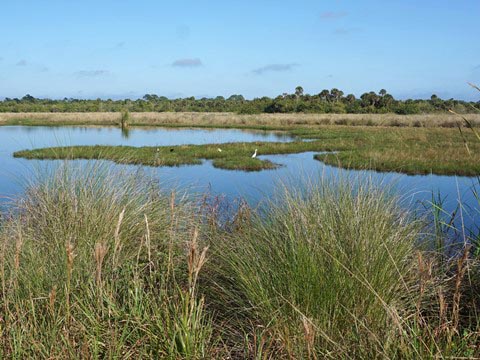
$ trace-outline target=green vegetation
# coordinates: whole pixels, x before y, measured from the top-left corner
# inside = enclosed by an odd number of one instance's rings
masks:
[[[147,179],[110,173],[99,167],[94,166],[87,168],[62,167],[56,173],[43,175],[29,186],[24,197],[13,209],[15,215],[1,222],[0,235],[2,249],[0,261],[2,288],[0,314],[0,358],[124,358],[136,356],[143,358],[206,358],[211,352],[212,325],[210,316],[205,313],[202,297],[198,296],[197,284],[198,272],[204,263],[204,254],[197,244],[196,230],[199,226],[191,204],[176,200],[175,195],[165,196]]]
[[[472,176],[480,174],[480,145],[474,133],[461,133],[456,129],[432,128],[346,127],[324,127],[297,129],[289,131],[292,135],[303,138],[315,139],[307,142],[296,141],[288,143],[270,143],[266,142],[193,145],[150,147],[100,146],[83,146],[61,147],[19,151],[13,156],[31,159],[104,159],[122,163],[155,166],[175,166],[201,163],[202,158],[213,160],[213,165],[223,169],[257,170],[273,168],[275,165],[268,161],[250,158],[256,147],[259,155],[296,153],[309,151],[314,152],[336,152],[316,155],[317,159],[332,165],[356,169],[372,169],[380,171],[393,171],[411,174],[423,174],[427,173],[467,175]]]
[[[394,113],[403,115],[410,114],[437,113],[452,109],[459,113],[467,113],[476,112],[472,108],[475,103],[452,99],[443,100],[434,94],[427,100],[419,99],[397,100],[383,88],[377,93],[371,91],[363,94],[357,99],[352,93],[345,96],[344,92],[336,88],[323,90],[317,94],[305,94],[302,87],[298,86],[293,94],[285,93],[274,98],[264,97],[247,100],[241,95],[232,95],[226,99],[222,97],[196,99],[192,97],[177,99],[171,99],[153,94],[147,94],[141,99],[132,100],[128,99],[122,100],[90,100],[67,98],[62,100],[38,99],[30,95],[26,95],[20,99],[16,98],[6,98],[0,102],[0,112],[118,112],[126,110],[133,112],[230,112],[242,114],[281,113],[348,113],[352,114],[371,113]]]
[[[130,123],[130,118],[131,120],[130,113],[127,111],[123,111],[122,113],[120,125],[122,129],[125,129],[129,127]]]
[[[247,114],[222,113],[179,112],[129,112],[129,126],[134,127],[157,127],[155,126],[178,128],[229,128],[279,131],[300,128],[316,128],[322,125],[359,126],[422,127],[435,127],[454,128],[460,126],[466,127],[459,117],[451,113],[425,114],[417,115],[375,114],[258,114],[251,115]],[[124,113],[113,112],[53,113],[37,112],[39,113],[0,113],[0,125],[5,126],[19,125],[30,126],[120,126]],[[469,114],[464,115],[473,126],[480,124],[480,114]]]
[[[416,220],[399,206],[395,196],[365,180],[347,182],[343,179],[302,184],[280,193],[262,213],[256,213],[243,205],[229,223],[221,222],[216,205],[161,192],[150,179],[111,172],[102,167],[73,168],[69,165],[35,180],[0,224],[1,257],[0,356],[4,358],[258,358],[438,358],[479,356],[479,264],[472,249],[465,245],[458,257],[448,260],[440,253],[426,251],[421,244],[435,241],[442,233],[430,233],[422,220]]]

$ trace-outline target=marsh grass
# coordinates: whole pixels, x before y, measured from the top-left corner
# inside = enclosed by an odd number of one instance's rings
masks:
[[[287,143],[260,142],[148,147],[110,146],[80,146],[51,148],[17,151],[13,156],[31,159],[102,159],[111,160],[119,163],[140,164],[152,166],[175,166],[201,163],[202,159],[213,160],[213,165],[220,168],[253,171],[272,168],[276,165],[261,159],[250,159],[254,149],[258,148],[259,155],[288,154],[310,151],[321,152],[335,152],[315,155],[315,159],[334,166],[364,170],[393,171],[410,174],[453,174],[471,176],[480,174],[480,142],[474,142],[475,136],[470,133],[459,134],[458,129],[421,128],[360,127],[324,127],[317,129],[296,129],[291,131],[292,135],[313,141],[295,141]],[[465,138],[469,142],[470,156],[464,145]],[[220,146],[223,152],[217,151]]]
[[[197,295],[196,285],[198,274],[205,261],[206,251],[196,245],[195,235],[196,221],[189,205],[182,201],[171,202],[170,197],[162,194],[154,183],[146,179],[114,173],[104,167],[95,166],[75,168],[70,165],[61,167],[52,173],[40,176],[26,191],[25,195],[2,223],[1,236],[2,251],[1,262],[2,305],[0,311],[0,355],[4,358],[112,358],[147,357],[198,358],[207,357],[211,349],[211,322],[204,310],[203,299]]]
[[[425,235],[425,219],[417,219],[400,207],[394,191],[364,178],[315,179],[284,188],[268,205],[255,211],[242,201],[234,215],[225,218],[219,201],[202,201],[160,191],[155,181],[139,173],[129,175],[98,164],[76,165],[65,163],[35,178],[0,224],[0,285],[0,357],[5,358],[266,358],[439,358],[480,356],[479,339],[480,280],[479,264],[472,247],[466,244],[456,257],[447,258],[422,246],[419,241],[430,241],[435,235]]]
[[[478,263],[469,256],[469,248],[465,248],[460,258],[445,259],[434,252],[425,252],[419,241],[423,238],[423,221],[417,220],[398,206],[398,200],[392,193],[365,179],[360,182],[337,178],[286,189],[262,214],[244,213],[228,233],[217,233],[211,240],[212,257],[203,275],[207,300],[216,315],[215,324],[220,323],[225,337],[246,341],[240,357],[307,358],[427,358],[455,356],[479,356],[478,345]]]
[[[257,128],[273,130],[285,130],[302,127],[317,127],[323,125],[352,126],[361,126],[424,127],[437,127],[456,128],[459,119],[454,115],[450,114],[399,115],[393,114],[262,114],[250,115],[229,113],[161,112],[142,112],[138,113],[132,112],[130,117],[135,126],[155,126],[225,128]],[[0,113],[0,124],[7,125],[42,125],[46,126],[73,125],[107,125],[114,126],[118,124],[119,114],[114,112],[92,112],[88,113]],[[466,118],[474,124],[480,123],[480,114],[466,114]]]
[[[405,280],[412,269],[411,258],[418,228],[395,204],[394,199],[368,185],[362,185],[353,190],[346,182],[330,183],[326,181],[318,185],[309,184],[306,191],[285,190],[280,201],[270,204],[267,212],[258,218],[254,216],[250,223],[222,239],[213,238],[211,246],[214,258],[205,274],[214,289],[222,294],[216,305],[225,316],[234,318],[248,330],[252,323],[274,339],[268,346],[278,351],[278,355],[292,358],[355,357],[387,353],[388,342],[393,340],[397,331],[394,324],[398,315],[395,311],[404,300],[398,297],[399,293],[409,293]]]

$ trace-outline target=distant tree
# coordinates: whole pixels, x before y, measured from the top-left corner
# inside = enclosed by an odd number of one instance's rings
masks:
[[[233,95],[232,95],[226,100],[231,101],[243,101],[246,99],[241,95],[235,94]]]
[[[385,89],[381,89],[379,92],[379,95],[383,97],[384,96],[388,93],[387,92]]]
[[[36,98],[30,95],[31,94],[27,94],[23,97],[22,97],[21,101],[28,102],[35,102]]]
[[[158,101],[158,99],[159,99],[157,95],[153,94],[145,94],[143,97],[144,100],[147,101]]]
[[[303,96],[304,92],[304,91],[303,87],[299,86],[298,85],[295,89],[295,96],[298,98],[302,96]]]
[[[355,102],[356,100],[356,99],[355,95],[351,94],[349,94],[345,97],[345,101],[348,103],[350,103],[350,104]]]
[[[329,99],[330,91],[326,89],[322,90],[319,94],[319,96],[322,100],[326,100],[325,101]]]
[[[370,91],[372,92],[365,93],[361,95],[362,106],[367,107],[375,107],[375,106],[377,103],[379,98],[377,94],[374,93],[376,92]]]
[[[344,95],[343,91],[340,90],[336,88],[332,88],[330,91],[330,97],[336,102]]]

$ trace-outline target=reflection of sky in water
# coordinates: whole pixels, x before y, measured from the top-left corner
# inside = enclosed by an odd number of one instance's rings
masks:
[[[151,145],[198,144],[243,141],[291,141],[290,137],[284,134],[278,133],[236,130],[152,129],[131,129],[128,138],[122,137],[120,129],[114,128],[85,128],[69,127],[59,128],[37,127],[0,127],[0,196],[12,195],[22,190],[20,178],[31,176],[32,167],[45,165],[46,161],[30,161],[22,159],[15,159],[10,155],[15,151],[26,148],[66,145],[90,145],[99,144],[140,146]],[[208,191],[214,194],[223,194],[229,199],[244,197],[253,205],[264,199],[270,198],[276,186],[284,182],[294,182],[295,178],[304,177],[334,176],[352,174],[358,176],[359,172],[342,170],[326,165],[313,159],[314,152],[301,154],[260,156],[283,165],[280,169],[255,172],[230,171],[214,168],[209,160],[200,165],[176,167],[146,168],[146,172],[155,174],[164,186],[178,186],[191,189],[196,192]],[[449,212],[454,211],[459,195],[465,205],[476,209],[470,212],[477,215],[478,205],[472,195],[471,188],[475,182],[474,178],[427,175],[410,176],[396,173],[386,174],[371,172],[363,172],[362,176],[371,176],[381,184],[394,183],[405,204],[410,207],[418,207],[420,201],[431,201],[432,192],[441,194],[445,201],[445,207]],[[465,224],[471,224],[473,220],[465,216]],[[136,166],[124,166],[129,169],[136,169]]]

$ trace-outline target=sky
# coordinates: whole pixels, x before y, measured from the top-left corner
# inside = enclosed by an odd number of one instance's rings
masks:
[[[479,0],[350,0],[303,0],[292,1],[274,0],[212,1],[112,0],[42,0],[0,0],[0,97],[20,97],[28,93],[36,97],[63,98],[138,98],[148,93],[171,97],[211,97],[241,94],[248,98],[293,93],[296,86],[302,86],[306,93],[313,94],[335,87],[358,96],[367,91],[385,89],[397,98],[429,98],[433,92],[442,98],[454,98],[478,101],[480,97],[466,82],[480,84]]]

